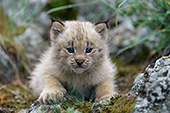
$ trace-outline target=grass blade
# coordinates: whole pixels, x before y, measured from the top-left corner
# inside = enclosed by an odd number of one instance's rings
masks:
[[[129,49],[142,44],[146,42],[150,37],[154,35],[157,35],[161,32],[155,32],[151,34],[146,37],[145,37],[138,41],[132,44],[125,47],[118,51],[118,53],[114,56],[116,57],[125,51]]]
[[[45,13],[49,14],[53,12],[61,10],[70,8],[83,6],[87,5],[91,5],[97,2],[96,0],[94,1],[82,3],[79,3],[75,4],[67,5],[55,8],[49,10]]]

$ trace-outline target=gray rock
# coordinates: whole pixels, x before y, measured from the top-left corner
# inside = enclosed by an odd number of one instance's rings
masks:
[[[58,104],[48,105],[36,103],[32,103],[34,104],[31,104],[29,109],[28,112],[31,113],[48,113],[46,112],[51,113],[57,112],[57,110],[62,111],[62,109],[60,105]]]
[[[25,49],[27,53],[27,56],[30,62],[30,66],[31,65],[30,67],[32,67],[33,64],[34,66],[34,63],[38,61],[38,59],[43,52],[44,51],[47,49],[47,42],[45,42],[41,35],[37,31],[34,27],[34,29],[30,27],[28,28],[27,28],[23,34],[16,36],[14,36],[15,43],[16,41],[20,46],[21,47]]]
[[[98,21],[102,21],[110,18],[110,16],[114,14],[115,16],[116,14],[117,13],[113,11],[113,8],[112,10],[106,5],[105,5],[99,1],[98,0],[94,1],[90,0],[73,0],[74,3],[79,3],[92,2],[94,2],[88,5],[86,5],[79,7],[77,7],[78,11],[78,20],[85,21],[94,21],[94,22]],[[118,3],[118,1],[112,0],[106,0],[102,1],[105,2],[109,4],[111,6],[113,6]]]
[[[120,47],[124,47],[131,44],[132,43],[133,43],[136,38],[133,34],[135,33],[135,31],[132,21],[131,21],[127,18],[125,18],[122,23],[123,24],[120,24],[118,28],[121,35],[120,36],[116,27],[115,27],[111,29],[109,29],[108,34],[109,40],[108,42],[110,46],[110,52],[114,54],[118,52],[120,49]],[[125,22],[128,21],[128,24]]]
[[[5,53],[0,44],[0,79],[4,78],[8,80],[14,79],[12,78],[14,77],[10,75],[14,75],[14,69],[13,69],[11,64],[10,64],[8,55]]]
[[[156,61],[155,64],[151,64],[146,68],[144,73],[139,74],[136,78],[134,82],[134,85],[131,90],[132,93],[138,93],[137,101],[134,108],[134,113],[146,112],[147,113],[169,113],[170,111],[170,56],[164,56]]]
[[[0,64],[6,67],[7,65],[8,67],[8,56],[4,51],[0,45]]]
[[[31,48],[35,48],[37,45],[38,44],[42,42],[43,40],[41,36],[39,36],[41,35],[37,33],[36,30],[35,30],[31,28],[27,28],[25,32],[22,34],[18,36],[15,36],[14,39],[21,47],[26,48],[29,52]]]
[[[29,113],[29,109],[22,109],[17,113]]]
[[[41,37],[46,40],[49,40],[49,32],[51,20],[50,19],[46,12],[41,12],[37,18],[36,19],[34,23],[34,24],[31,25],[36,31],[39,35],[40,34]]]
[[[143,90],[144,82],[144,73],[140,73],[142,74],[139,74],[136,78],[134,82],[134,85],[131,90],[132,93],[137,93],[142,90]]]

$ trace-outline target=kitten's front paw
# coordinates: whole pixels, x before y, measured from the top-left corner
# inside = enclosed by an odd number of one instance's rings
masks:
[[[38,101],[42,103],[49,104],[52,102],[58,101],[62,100],[65,94],[66,94],[66,90],[64,89],[63,91],[51,89],[52,90],[44,90],[40,95],[38,99]]]

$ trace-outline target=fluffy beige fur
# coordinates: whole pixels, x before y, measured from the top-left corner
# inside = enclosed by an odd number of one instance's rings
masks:
[[[76,92],[76,94],[89,98],[93,90],[95,94],[95,101],[99,101],[106,98],[110,98],[115,93],[114,80],[114,76],[116,73],[116,68],[114,64],[112,64],[109,58],[109,53],[107,43],[107,23],[103,23],[93,24],[89,22],[71,21],[60,22],[58,21],[53,21],[51,27],[50,34],[51,42],[51,46],[45,53],[41,58],[41,62],[37,65],[32,73],[30,84],[30,88],[32,88],[36,96],[39,96],[38,100],[44,103],[48,102],[49,99],[55,99],[56,96],[59,99],[63,97],[68,93]],[[75,52],[69,52],[67,48],[73,48]],[[90,48],[93,50],[87,53],[86,48]],[[78,65],[77,60],[81,61],[81,66]]]

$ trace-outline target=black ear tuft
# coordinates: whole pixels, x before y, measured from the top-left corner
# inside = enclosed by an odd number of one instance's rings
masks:
[[[109,26],[108,25],[109,19],[105,20],[107,21],[99,22],[98,22],[93,25],[99,25],[97,24],[105,23],[108,30]]]
[[[61,21],[55,20],[51,18],[52,24],[51,22],[50,36],[50,37],[52,41],[51,41],[53,45],[53,42],[55,42],[59,35],[66,29],[65,26]]]
[[[55,21],[50,15],[49,18],[50,18],[52,23]]]
[[[49,17],[51,20],[50,28],[55,20],[50,16]]]
[[[52,26],[53,22],[58,22],[62,25],[65,26],[62,22],[56,19],[54,19],[50,16],[48,17],[51,19],[51,23],[50,28]]]
[[[103,22],[106,24],[107,28],[109,28],[108,24],[109,20],[108,18],[107,20]]]

